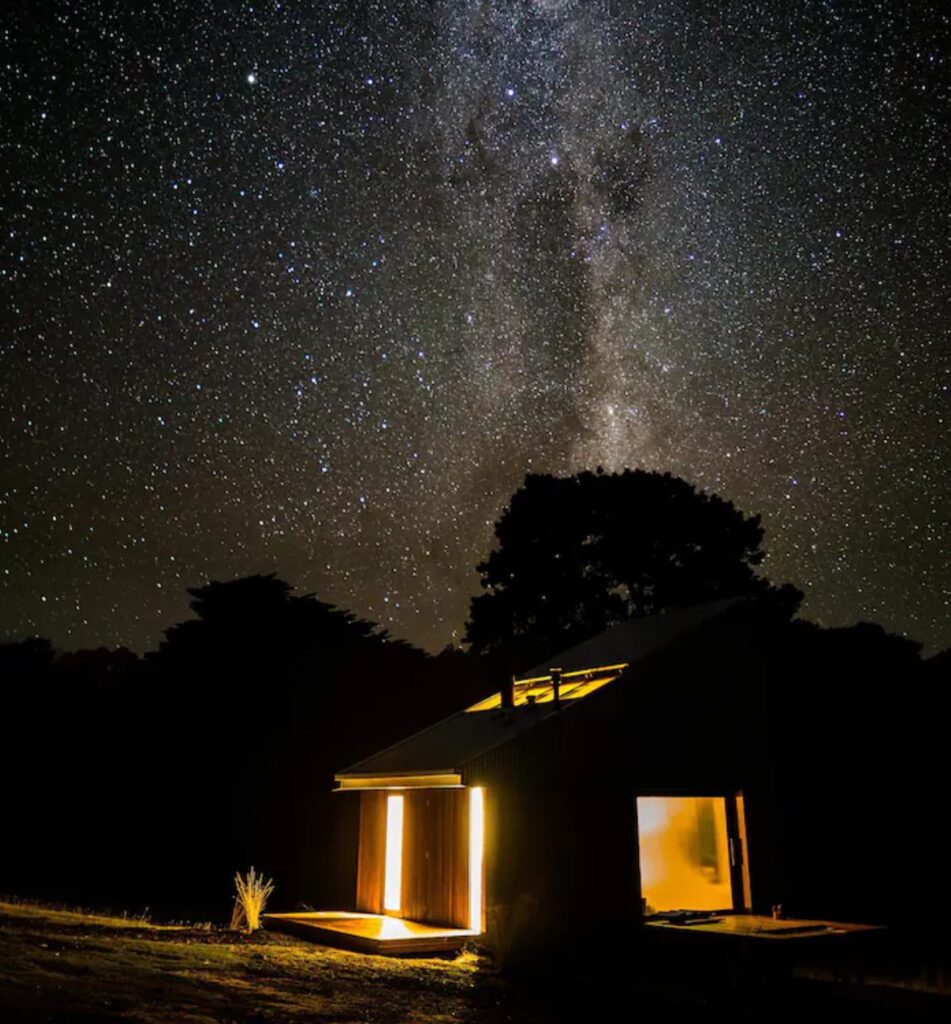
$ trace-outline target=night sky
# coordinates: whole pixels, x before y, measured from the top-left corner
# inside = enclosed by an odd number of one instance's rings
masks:
[[[0,636],[49,635],[58,645],[155,647],[163,628],[187,616],[185,586],[268,570],[434,651],[460,635],[496,517],[526,472],[635,467],[673,471],[765,518],[768,576],[805,589],[804,613],[829,626],[870,619],[936,647],[951,644],[951,441],[948,430],[949,168],[948,16],[939,2],[798,3],[698,2],[190,3],[19,3],[2,25],[2,240],[0,244]]]

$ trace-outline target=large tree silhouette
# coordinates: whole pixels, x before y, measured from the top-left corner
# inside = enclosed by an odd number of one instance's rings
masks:
[[[210,656],[243,659],[262,652],[271,657],[299,646],[326,648],[370,639],[378,643],[386,640],[386,634],[372,623],[358,618],[351,613],[318,600],[312,594],[294,595],[292,586],[271,573],[189,588],[190,606],[197,617],[169,627],[159,650],[160,659],[173,661],[179,659],[198,663]]]
[[[722,498],[699,491],[691,484],[672,475],[634,470],[609,475],[600,470],[562,478],[529,474],[496,525],[497,546],[478,568],[485,593],[472,599],[466,639],[476,654],[509,650],[521,668],[529,660],[558,650],[623,620],[731,596],[771,595],[786,613],[792,615],[802,595],[789,585],[777,590],[755,572],[764,557],[761,518],[746,515]]]

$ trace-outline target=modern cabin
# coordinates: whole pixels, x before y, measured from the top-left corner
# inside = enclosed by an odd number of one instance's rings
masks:
[[[269,915],[267,923],[372,952],[407,952],[457,947],[473,936],[486,935],[496,947],[542,947],[568,936],[629,932],[646,917],[682,912],[766,913],[782,896],[782,871],[774,808],[767,658],[759,651],[758,607],[746,601],[722,601],[660,616],[627,621],[541,664],[493,695],[336,774],[340,800],[359,800],[359,837],[353,910],[312,915]]]

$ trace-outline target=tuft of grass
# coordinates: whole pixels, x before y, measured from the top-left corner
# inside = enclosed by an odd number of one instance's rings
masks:
[[[235,930],[243,929],[250,933],[260,929],[260,917],[268,899],[274,890],[274,882],[256,874],[253,865],[244,877],[239,871],[235,875],[236,898],[230,927]]]

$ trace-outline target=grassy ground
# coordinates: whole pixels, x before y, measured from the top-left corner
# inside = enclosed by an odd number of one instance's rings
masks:
[[[533,984],[503,982],[484,960],[471,953],[444,959],[395,959],[337,951],[271,932],[245,936],[219,928],[158,925],[140,920],[99,916],[20,903],[0,903],[0,1021],[84,1024],[121,1021],[130,1024],[261,1024],[268,1022],[363,1022],[369,1024],[563,1024],[628,1016],[661,1017],[703,1016],[703,1021],[749,1019],[790,1020],[861,1014],[863,1021],[948,1020],[950,1000],[921,992],[903,992],[890,985],[793,978],[777,986],[765,985],[757,973],[744,988],[691,986],[683,957],[673,957],[663,971],[643,970],[619,947],[610,961],[597,954],[598,968],[583,960],[560,965],[547,980]]]
[[[494,1019],[499,1010],[500,984],[483,970],[477,957],[467,953],[453,959],[398,960],[331,950],[268,932],[245,937],[223,930],[155,925],[141,921],[87,915],[20,904],[0,903],[0,1016],[3,1020],[72,1022],[119,1021],[145,1024],[227,1022],[363,1021],[423,1024]]]

